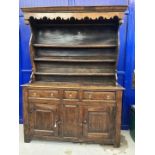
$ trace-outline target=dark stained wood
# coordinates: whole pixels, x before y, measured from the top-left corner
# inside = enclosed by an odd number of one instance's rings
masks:
[[[29,132],[30,126],[29,120],[28,107],[28,94],[27,87],[23,87],[23,111],[24,115],[23,119],[24,127],[24,141],[28,143],[29,142],[31,141],[30,130]]]
[[[25,142],[28,142],[35,137],[47,139],[59,140],[67,141],[82,142],[91,142],[108,144],[105,142],[109,141],[108,145],[109,144],[114,144],[115,147],[119,147],[120,141],[120,133],[121,113],[121,109],[122,87],[118,86],[106,86],[88,85],[90,86],[80,84],[62,83],[56,84],[52,83],[47,85],[43,83],[33,84],[25,85],[24,90],[24,116]]]
[[[59,98],[59,95],[58,90],[44,90],[44,93],[42,93],[42,90],[29,90],[29,97],[39,98],[37,97],[44,98]]]
[[[74,104],[67,104],[67,103],[65,104],[64,102],[63,106],[63,110],[62,108],[63,114],[63,125],[62,123],[63,127],[62,136],[65,138],[73,138],[77,139],[79,136],[79,132],[78,128],[79,124],[79,108],[78,103],[77,105],[74,101]]]
[[[119,41],[118,34],[119,24],[127,7],[125,6],[94,6],[90,7],[49,7],[27,8],[23,8],[25,22],[31,26],[30,52],[32,67],[32,73],[30,83],[23,85],[24,123],[24,141],[29,142],[33,139],[56,140],[63,141],[82,142],[106,144],[112,144],[116,147],[120,147],[120,135],[122,94],[123,88],[117,84],[117,72],[116,70],[119,46]]]
[[[51,73],[55,73],[53,74],[60,73],[66,73],[66,75],[71,73],[72,74],[74,75],[75,72],[75,74],[77,73],[82,75],[84,73],[89,75],[89,74],[91,75],[99,73],[105,73],[105,75],[109,73],[115,73],[115,63],[111,62],[106,62],[100,63],[102,62],[90,63],[85,63],[81,62],[79,63],[75,63],[57,62],[36,62],[36,72]]]
[[[112,107],[111,109],[105,104],[103,104],[99,106],[83,106],[83,114],[84,112],[83,121],[83,134],[86,138],[90,139],[94,139],[94,140],[98,139],[102,139],[113,138],[110,136],[114,133],[110,133],[115,131],[111,129],[110,130],[110,125],[113,124],[114,124],[114,116],[112,111],[111,113]]]
[[[28,87],[30,89],[37,90],[39,88],[40,90],[44,90],[46,89],[51,90],[56,89],[54,90],[66,89],[64,90],[69,89],[75,90],[73,89],[80,90],[78,89],[89,90],[98,90],[111,92],[115,91],[119,91],[119,90],[121,91],[125,89],[119,85],[118,84],[114,86],[112,85],[105,86],[101,83],[98,84],[94,83],[96,84],[91,83],[91,84],[86,83],[64,82],[55,82],[49,83],[48,81],[48,83],[43,81],[41,82],[37,81],[33,83],[24,84],[21,86],[26,87]]]
[[[79,20],[83,20],[86,17],[90,19],[95,20],[96,18],[103,17],[107,19],[110,19],[117,16],[120,19],[124,18],[123,17],[124,12],[127,8],[127,6],[79,6],[69,7],[63,6],[65,7],[36,7],[26,8],[22,8],[22,10],[24,13],[25,22],[28,24],[29,22],[29,18],[31,17],[35,17],[33,18],[38,19],[46,17],[50,19],[56,19],[58,16],[61,20],[62,19],[66,20],[72,17]]]
[[[56,62],[114,62],[117,60],[113,59],[103,59],[105,58],[98,59],[94,59],[90,57],[82,58],[52,58],[44,57],[42,58],[34,58],[34,61],[38,61],[51,62],[49,61]]]
[[[117,47],[117,45],[110,43],[112,44],[104,44],[106,45],[102,44],[95,44],[91,43],[93,44],[83,45],[65,45],[61,44],[63,45],[57,44],[54,45],[54,44],[47,43],[49,44],[41,43],[42,44],[38,43],[33,44],[34,47],[47,48],[52,48],[50,49],[55,48],[61,48],[59,49],[64,48],[73,49],[71,48],[75,49],[76,47],[76,49],[81,48],[79,49],[84,48],[85,49],[89,48],[93,49],[93,48],[97,49],[98,48],[113,48]]]
[[[80,82],[84,84],[90,84],[90,83],[94,84],[98,84],[98,85],[102,83],[102,85],[115,85],[114,78],[115,80],[115,76],[113,75],[108,76],[104,76],[104,79],[103,76],[96,76],[88,75],[80,76],[82,75],[76,76],[78,75],[74,76],[76,75],[71,76],[71,75],[68,76],[60,74],[60,75],[58,74],[56,75],[37,75],[36,80],[39,82],[45,82],[49,83],[58,82],[69,82],[73,83],[77,82],[78,83]],[[95,78],[98,77],[97,79]]]
[[[64,25],[62,28],[62,26],[50,27],[37,27],[34,32],[35,38],[34,42],[37,43],[34,45],[41,45],[45,47],[59,46],[68,47],[70,44],[70,46],[85,47],[89,46],[100,47],[112,47],[117,45],[117,37],[116,39],[117,33],[117,27],[113,26],[75,26],[69,27]]]
[[[35,47],[42,47],[46,48],[44,47],[49,48],[49,47],[52,48],[108,48],[117,47],[117,45],[113,44],[105,45],[101,44],[97,44],[95,45],[96,44],[91,45],[93,44],[85,45],[60,45],[54,44],[56,45],[49,44],[45,44],[41,43],[43,44],[38,43],[40,44],[36,43],[32,45]]]
[[[88,60],[95,59],[97,60],[103,58],[102,60],[109,59],[115,59],[116,61],[116,48],[84,48],[63,48],[46,48],[38,47],[40,48],[35,48],[35,58],[42,58],[46,57],[51,58],[67,59],[71,58],[80,59],[86,59]]]
[[[85,91],[83,95],[84,95],[84,99],[95,100],[115,100],[115,93],[114,92],[110,92],[96,91],[97,92],[91,91]]]
[[[116,102],[117,100],[116,105],[116,110],[117,108],[115,122],[116,123],[115,136],[114,145],[115,147],[119,147],[120,145],[120,135],[121,121],[121,117],[122,103],[122,91],[117,91],[116,96]]]
[[[78,97],[78,91],[64,91],[64,98],[69,99],[77,99]]]
[[[26,7],[22,8],[22,10],[24,13],[27,12],[39,12],[37,13],[46,12],[50,12],[48,13],[55,12],[81,12],[79,11],[86,12],[90,12],[88,11],[97,12],[109,12],[113,11],[120,12],[118,11],[124,12],[127,8],[127,6],[125,5],[119,5],[115,6],[76,6],[72,7],[72,6],[67,7],[69,6],[57,7],[32,7],[30,8]]]
[[[30,103],[32,102],[28,103],[31,105],[29,109],[29,113],[31,128],[30,127],[31,132],[35,135],[39,135],[54,136],[58,136],[58,126],[59,116],[58,109],[59,111],[58,105],[55,105],[41,104],[37,102],[38,103]]]
[[[32,66],[32,71],[30,80],[33,82],[34,80],[35,82],[35,75],[33,73],[35,72],[36,68],[35,62],[33,61],[35,57],[35,50],[32,44],[34,40],[34,36],[35,37],[32,32],[31,34],[29,47],[31,52],[30,53],[31,62]],[[31,27],[31,31],[33,32],[32,29]]]
[[[77,73],[79,72],[75,73],[56,73],[42,72],[36,72],[33,74],[40,75],[57,75],[62,76],[60,75],[69,76],[111,76],[116,74],[113,73]]]

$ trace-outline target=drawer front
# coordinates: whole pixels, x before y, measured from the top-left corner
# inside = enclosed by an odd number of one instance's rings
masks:
[[[89,100],[115,100],[115,93],[113,92],[108,92],[94,91],[95,92],[89,91],[84,91],[83,96],[84,99]]]
[[[64,91],[64,99],[78,99],[78,91]]]
[[[59,94],[58,90],[29,90],[29,97],[33,97],[44,98],[59,98]]]

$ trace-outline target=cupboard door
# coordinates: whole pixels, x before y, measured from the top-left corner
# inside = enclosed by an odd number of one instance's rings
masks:
[[[52,105],[36,103],[31,103],[29,104],[30,120],[30,131],[32,135],[52,136],[57,136],[58,134],[58,124],[59,120],[58,111],[58,104]]]
[[[113,138],[114,134],[115,118],[115,107],[110,105],[111,106],[104,104],[106,105],[96,106],[84,106],[83,109],[83,136],[86,138],[90,139],[94,139]]]
[[[62,112],[63,113],[62,118],[63,122],[62,129],[63,127],[62,132],[62,136],[65,138],[69,138],[73,139],[71,138],[77,139],[79,136],[79,106],[76,104],[63,104],[62,107],[63,105]]]

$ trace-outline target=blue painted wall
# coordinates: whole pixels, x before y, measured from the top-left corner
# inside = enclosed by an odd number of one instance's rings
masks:
[[[87,6],[96,5],[129,5],[128,9],[125,14],[124,19],[124,23],[121,25],[120,30],[120,51],[117,70],[118,68],[118,81],[121,85],[125,87],[125,90],[123,96],[122,118],[122,129],[128,129],[129,115],[129,109],[131,104],[134,104],[135,96],[135,91],[132,87],[132,77],[135,65],[135,26],[135,11],[134,0],[80,0],[34,0],[36,1],[28,0],[20,0],[20,7],[45,6],[69,6],[73,5],[80,6],[84,6],[89,5]],[[19,83],[20,85],[28,82],[30,78],[31,71],[31,67],[29,49],[29,44],[30,30],[29,26],[25,25],[23,15],[20,9],[19,12],[20,27],[19,32],[20,38],[19,57],[20,66],[19,67],[20,79]],[[23,120],[22,113],[22,91],[21,86],[19,86],[20,92],[19,96],[20,100],[19,107],[19,113],[20,123],[22,123],[22,118]]]

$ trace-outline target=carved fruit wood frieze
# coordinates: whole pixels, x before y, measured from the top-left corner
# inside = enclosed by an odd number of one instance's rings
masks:
[[[91,24],[89,23],[94,24],[111,24],[109,23],[113,24],[111,23],[115,24],[119,24],[120,20],[121,19],[117,16],[112,17],[108,19],[101,16],[95,19],[90,18],[92,17],[87,17],[87,16],[83,18],[79,19],[75,18],[76,17],[71,17],[66,19],[60,18],[62,17],[57,17],[53,19],[47,18],[49,17],[44,17],[39,19],[35,17],[33,17],[31,16],[28,21],[32,24],[69,24],[67,23],[76,24]]]
[[[81,7],[40,7],[34,8],[22,8],[22,10],[24,13],[25,24],[29,24],[29,19],[32,17],[37,20],[43,19],[46,17],[48,22],[50,20],[54,21],[59,20],[63,22],[65,20],[72,20],[76,21],[78,20],[82,21],[91,20],[100,20],[100,18],[103,18],[105,20],[111,19],[115,19],[116,17],[121,20],[123,17],[124,11],[126,10],[127,6],[99,6],[93,7],[95,6],[89,7],[83,7],[79,6]]]

